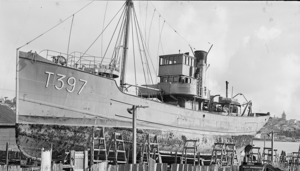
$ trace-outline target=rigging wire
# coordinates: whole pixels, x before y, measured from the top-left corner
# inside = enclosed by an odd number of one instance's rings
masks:
[[[157,47],[157,58],[159,55],[159,49],[160,45],[159,47],[160,43],[160,39],[161,41],[160,37],[160,33],[158,36],[159,36]],[[158,30],[160,30],[160,19],[161,15],[159,15],[158,26]]]
[[[135,83],[135,85],[137,85],[136,72],[136,59],[135,55],[134,42],[134,38],[133,25],[133,21],[131,21],[131,25],[132,29],[131,28],[132,32],[132,42],[133,46],[132,44],[133,50],[133,54],[134,68]],[[136,92],[136,95],[138,95],[138,91],[136,86],[135,88]]]
[[[105,56],[112,41],[114,35],[117,29],[119,24],[122,17],[123,16],[124,16],[126,8],[124,8],[120,18],[118,21],[117,25],[114,30],[113,34],[109,42],[108,46],[102,59],[100,63],[101,66],[102,64],[103,60]],[[123,7],[125,5],[124,3]]]
[[[107,8],[108,4],[108,0],[106,3],[106,5],[104,15],[103,24],[102,29],[103,31],[104,27],[106,16]],[[103,41],[104,35],[102,35],[101,40],[101,57],[103,57],[103,52],[102,54],[103,50]]]
[[[126,18],[125,13],[126,13],[128,9],[126,11],[124,8],[124,11],[123,16],[122,14],[118,22],[119,24],[121,17],[122,19],[119,32],[117,38],[115,45],[115,48],[112,55],[111,60],[109,64],[110,66],[112,63],[113,62],[118,61],[119,64],[120,62],[120,57],[118,60],[119,49],[120,51],[121,43],[125,27],[125,22]],[[110,43],[109,44],[106,50],[107,52],[110,44]],[[115,33],[116,32],[114,32],[112,36],[113,37]],[[116,27],[115,31],[116,31],[117,27]],[[112,41],[112,38],[111,39]]]
[[[134,20],[135,28],[137,35],[137,39],[139,50],[139,54],[140,52],[142,66],[144,78],[145,79],[145,83],[147,86],[147,83],[145,71],[143,63],[143,59],[140,47],[139,34],[137,27],[137,22],[136,15],[135,15],[134,16]],[[135,13],[135,9],[133,7],[134,15]]]
[[[160,31],[160,35],[159,33],[160,36],[159,40],[160,38],[160,43],[163,54],[164,54],[163,46],[161,38],[163,29],[164,27],[165,22],[164,20],[162,27]]]
[[[145,56],[145,60],[147,61],[146,65],[147,63],[148,69],[147,67],[149,75],[152,83],[153,85],[153,81],[152,76],[150,70],[148,59],[147,60],[146,47],[145,42],[143,38],[141,28],[140,28],[138,23],[137,18],[135,11],[135,9],[133,9],[135,16],[135,20],[137,24],[138,29],[139,31],[142,44],[143,48],[142,46]],[[141,56],[142,58],[142,55]]]
[[[145,30],[145,34],[144,38],[145,36],[145,41],[147,41],[147,36],[146,32],[147,24],[147,18],[148,14],[147,16],[148,12],[147,13],[148,9],[148,2],[147,0],[146,10],[145,23],[145,28],[144,26]]]
[[[81,61],[81,59],[86,53],[93,45],[99,38],[107,28],[114,19],[124,6],[126,4],[124,3],[123,5],[115,15],[110,21],[106,27],[102,31],[93,42],[83,54],[82,56],[79,56],[81,57],[77,60],[76,64],[80,59]],[[104,59],[102,59],[101,64],[103,60]]]
[[[150,53],[148,48],[147,47],[145,42],[144,41],[145,46],[144,49],[146,50],[144,51],[148,53],[148,56],[150,56]],[[156,70],[153,64],[152,58],[150,58],[150,61],[153,68],[153,72],[154,70],[156,74]],[[134,8],[133,9],[137,23],[138,23],[136,12]],[[147,58],[147,55],[145,52],[145,54]],[[139,29],[141,30],[140,27]],[[139,27],[139,24],[138,25]]]
[[[174,29],[172,30],[182,38],[180,39],[183,39],[188,45],[190,47],[193,49],[196,49],[182,36],[172,27],[170,23],[169,23],[162,17],[165,21],[168,26],[172,29]],[[152,2],[150,2],[154,9],[156,9]],[[158,10],[156,10],[159,15],[161,15]],[[210,44],[209,41],[208,43]]]
[[[69,36],[68,44],[67,53],[67,63],[68,65],[69,52],[69,48],[71,36],[72,29],[74,17],[74,13],[73,15],[71,25]]]
[[[153,20],[156,9],[154,9],[152,16],[152,17],[149,29],[148,36],[149,36],[147,46],[148,44],[148,48],[149,50],[149,46],[150,42],[149,44],[150,40],[151,37],[150,36],[152,25]]]
[[[34,41],[40,37],[47,33],[58,26],[59,25],[63,23],[74,15],[76,14],[88,6],[93,2],[96,0],[92,0],[92,1],[77,11],[62,21],[54,26],[47,30],[43,33],[40,35],[36,37],[30,41],[16,49],[18,50]]]

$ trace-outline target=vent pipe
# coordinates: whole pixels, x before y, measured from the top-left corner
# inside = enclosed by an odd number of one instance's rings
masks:
[[[229,82],[228,81],[224,82],[226,83],[226,98],[228,98],[228,86]]]

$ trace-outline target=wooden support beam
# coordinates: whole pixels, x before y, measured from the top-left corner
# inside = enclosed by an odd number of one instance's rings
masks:
[[[9,142],[7,142],[6,145],[6,158],[5,162],[8,167],[9,161]]]

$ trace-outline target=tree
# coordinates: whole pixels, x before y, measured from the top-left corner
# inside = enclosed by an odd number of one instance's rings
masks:
[[[283,111],[282,115],[282,119],[286,120],[286,115],[284,111]]]

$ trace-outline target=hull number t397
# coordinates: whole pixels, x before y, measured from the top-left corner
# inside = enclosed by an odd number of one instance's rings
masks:
[[[66,82],[66,84],[69,86],[65,88],[67,92],[72,93],[75,89],[76,83],[76,79],[73,77],[69,77]],[[64,80],[63,80],[66,76],[67,75],[57,74],[56,74],[58,79],[57,80],[58,83],[53,86],[58,90],[64,89],[63,88],[65,84]],[[45,73],[48,75],[47,77],[46,86],[47,89],[49,85],[49,82],[51,75],[55,75],[53,74],[55,73],[46,71]],[[87,81],[82,79],[79,79],[80,82],[84,82],[83,83],[77,94],[79,95],[87,83]]]

